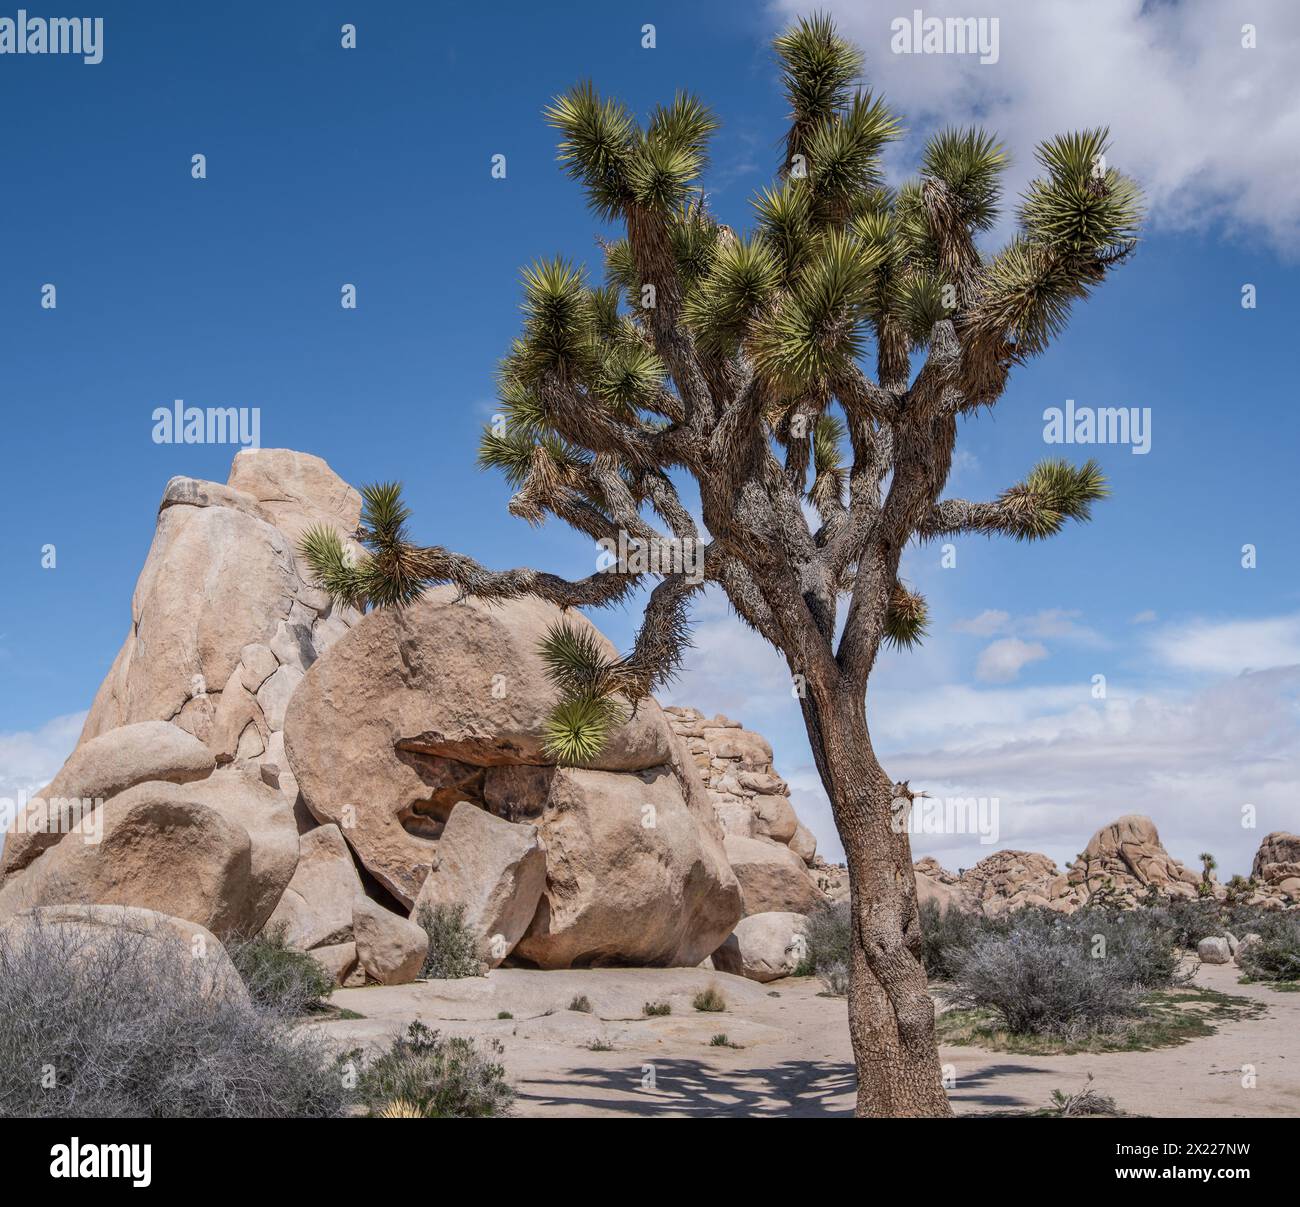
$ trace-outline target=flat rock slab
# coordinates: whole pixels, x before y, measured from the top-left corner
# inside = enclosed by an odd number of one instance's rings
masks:
[[[592,1005],[592,1016],[602,1019],[641,1019],[646,1001],[670,1001],[674,1015],[697,1014],[690,1003],[695,994],[715,985],[730,1005],[753,1005],[766,1000],[766,988],[741,977],[697,968],[640,969],[609,968],[542,971],[529,969],[498,968],[485,977],[423,981],[406,985],[337,991],[330,1000],[333,1005],[359,1012],[370,1018],[428,1018],[452,1020],[495,1020],[500,1011],[512,1012],[517,1018],[564,1011],[575,997],[586,996]]]

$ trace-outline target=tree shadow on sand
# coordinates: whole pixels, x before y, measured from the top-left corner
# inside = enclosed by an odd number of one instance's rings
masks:
[[[853,1064],[837,1061],[788,1062],[769,1068],[720,1070],[697,1060],[647,1060],[634,1064],[608,1068],[575,1068],[564,1079],[546,1078],[524,1080],[516,1087],[521,1105],[527,1103],[559,1107],[562,1114],[581,1108],[630,1117],[844,1117],[852,1115],[856,1078]]]

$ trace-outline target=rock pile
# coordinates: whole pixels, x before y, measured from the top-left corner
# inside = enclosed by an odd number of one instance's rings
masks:
[[[1278,831],[1268,834],[1262,841],[1252,864],[1252,878],[1263,892],[1275,891],[1285,895],[1293,902],[1300,902],[1300,835]]]
[[[422,906],[462,904],[489,966],[508,959],[545,968],[606,964],[697,964],[722,944],[742,915],[741,886],[729,863],[721,823],[695,762],[653,701],[646,701],[589,768],[558,768],[543,754],[543,724],[553,697],[536,647],[559,610],[527,598],[493,607],[437,590],[412,608],[366,615],[335,608],[298,562],[296,543],[310,526],[328,523],[350,541],[361,514],[359,494],[317,458],[283,449],[239,452],[226,484],[174,478],[164,490],[152,546],[133,595],[131,629],[93,703],[77,751],[7,835],[0,872],[0,922],[38,906],[142,907],[204,927],[220,939],[280,926],[294,946],[313,952],[341,983],[398,982],[418,975],[428,942],[417,918]],[[808,875],[788,843],[801,830],[787,801],[781,818],[767,795],[769,820],[752,837]],[[785,865],[767,887],[775,899],[808,903]],[[49,800],[63,801],[69,825],[50,824]]]
[[[808,914],[827,900],[809,869],[816,864],[816,840],[795,814],[786,782],[774,771],[771,746],[760,736],[721,714],[708,719],[696,709],[670,706],[663,713],[703,779],[711,809],[723,831],[725,854],[740,883],[746,917],[768,912]]]
[[[920,900],[937,899],[945,909],[950,903],[993,917],[1024,906],[1044,906],[1067,913],[1090,901],[1104,899],[1130,909],[1153,893],[1165,899],[1193,899],[1200,895],[1202,876],[1168,854],[1151,819],[1139,815],[1127,815],[1097,830],[1078,858],[1062,873],[1051,859],[1041,853],[1012,850],[998,851],[956,875],[928,857],[915,864]],[[1300,903],[1300,837],[1279,832],[1265,837],[1255,857],[1250,891],[1243,903],[1274,909]],[[1223,901],[1228,890],[1211,876],[1209,893]]]

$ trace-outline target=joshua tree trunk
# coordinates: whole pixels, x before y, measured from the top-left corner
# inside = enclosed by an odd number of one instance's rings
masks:
[[[935,1013],[919,951],[921,940],[915,882],[905,817],[894,805],[900,794],[882,769],[872,750],[863,700],[850,693],[811,693],[803,708],[808,736],[846,854],[851,892],[852,945],[848,1001],[850,1034],[859,1077],[856,1114],[861,1117],[909,1116],[946,1117],[952,1114],[942,1082],[935,1036]]]

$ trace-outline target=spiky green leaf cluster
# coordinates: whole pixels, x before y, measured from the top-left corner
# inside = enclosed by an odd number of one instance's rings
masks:
[[[918,645],[927,633],[929,620],[928,606],[923,596],[906,588],[902,583],[898,583],[891,595],[885,617],[883,632],[883,641],[892,648],[910,649]]]
[[[554,99],[544,112],[545,119],[562,134],[557,156],[569,175],[584,185],[591,208],[606,221],[626,217],[630,206],[663,211],[681,205],[706,165],[707,138],[717,127],[716,119],[697,98],[680,92],[670,106],[656,108],[644,130],[622,103],[600,96],[588,80]]]
[[[544,750],[562,764],[583,764],[595,757],[606,744],[611,732],[626,721],[629,711],[616,696],[623,684],[621,660],[608,656],[595,629],[589,626],[580,626],[562,620],[551,624],[539,648],[548,678],[559,694],[559,700],[547,718],[544,729]]]
[[[1135,247],[1142,206],[1136,184],[1106,164],[1109,131],[1103,128],[1066,134],[1040,144],[1036,156],[1048,175],[1031,183],[1020,206],[1020,221],[1028,239],[1077,256],[1113,260]]]
[[[949,128],[937,133],[928,141],[922,161],[922,176],[943,183],[958,220],[979,231],[991,229],[997,219],[1002,173],[1008,161],[1006,153],[991,134],[973,127],[966,129]]]
[[[363,486],[361,522],[355,537],[367,552],[357,556],[335,528],[325,525],[315,525],[304,533],[299,547],[317,581],[336,603],[363,611],[371,607],[406,606],[421,597],[428,582],[418,551],[410,544],[405,526],[410,514],[402,500],[400,483],[384,483]]]
[[[1091,519],[1091,504],[1109,495],[1109,489],[1100,467],[1092,458],[1080,466],[1074,466],[1061,459],[1046,459],[1036,465],[1024,482],[1004,492],[998,502],[1009,519],[1005,529],[1019,540],[1043,539],[1059,532],[1067,519],[1082,521]]]
[[[862,70],[863,60],[860,50],[837,33],[832,19],[823,13],[801,19],[774,40],[774,48],[782,64],[782,84],[789,106],[790,129],[787,138],[786,167],[794,155],[806,153],[808,136],[816,125],[832,117],[848,100],[852,83]]]

